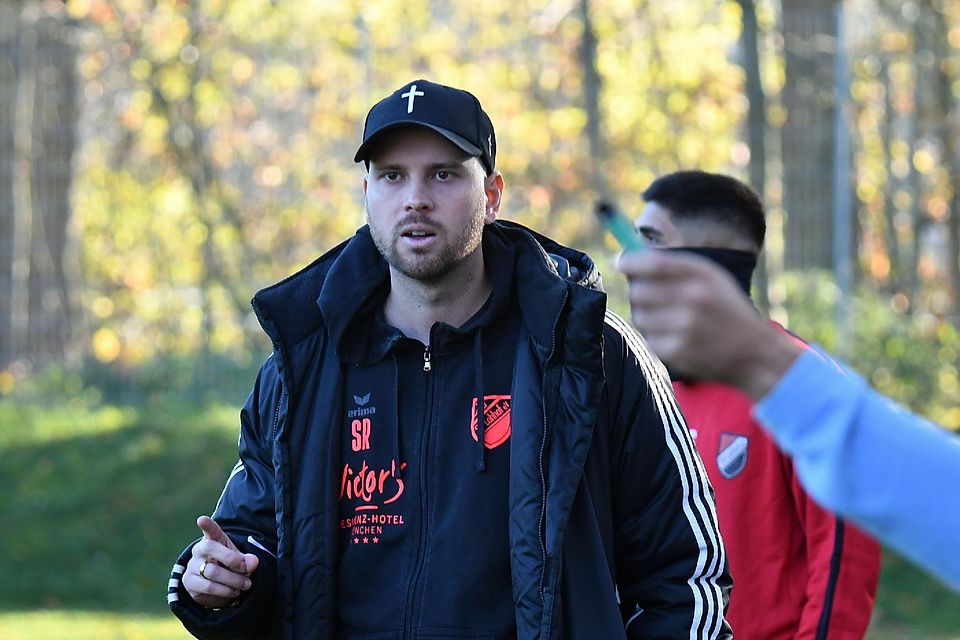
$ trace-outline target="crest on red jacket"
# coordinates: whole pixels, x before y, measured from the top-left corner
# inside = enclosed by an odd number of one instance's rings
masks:
[[[720,436],[716,460],[719,472],[725,479],[732,479],[743,471],[747,462],[749,443],[749,437],[734,433],[722,432]]]

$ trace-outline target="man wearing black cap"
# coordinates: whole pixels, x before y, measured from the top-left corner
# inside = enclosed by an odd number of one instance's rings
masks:
[[[373,106],[355,159],[368,167],[363,183],[368,225],[297,274],[256,294],[253,306],[274,347],[241,414],[240,456],[212,516],[197,519],[204,536],[185,549],[171,573],[167,602],[191,633],[200,638],[729,638],[723,614],[730,585],[711,492],[660,365],[623,320],[606,311],[597,271],[588,257],[512,223],[497,220],[505,182],[495,167],[496,139],[492,124],[473,94],[417,79]]]

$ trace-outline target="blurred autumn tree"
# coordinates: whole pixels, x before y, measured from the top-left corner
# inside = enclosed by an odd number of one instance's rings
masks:
[[[591,205],[601,187],[623,195],[629,211],[638,210],[640,192],[658,169],[697,165],[726,168],[744,107],[740,71],[725,58],[739,31],[736,5],[687,0],[685,10],[656,3],[491,1],[480,6],[417,1],[368,3],[162,2],[86,0],[67,4],[81,31],[80,71],[84,94],[83,146],[75,192],[76,215],[82,228],[84,304],[94,318],[93,351],[100,360],[138,362],[167,351],[234,351],[251,347],[249,330],[255,327],[247,302],[253,291],[304,264],[363,224],[360,171],[351,161],[366,112],[372,102],[408,80],[424,76],[476,92],[496,122],[501,152],[497,161],[508,182],[506,214],[564,240],[597,244]]]
[[[660,173],[690,166],[731,173],[751,182],[768,203],[770,229],[758,303],[786,321],[792,303],[782,276],[786,267],[824,265],[830,242],[832,192],[849,187],[854,193],[855,283],[936,345],[955,316],[960,242],[957,96],[960,7],[943,1],[856,0],[809,3],[763,1],[533,0],[456,4],[420,0],[283,2],[207,0],[35,0],[0,4],[0,152],[0,391],[9,390],[30,362],[65,358],[70,347],[104,366],[124,371],[179,356],[198,379],[212,372],[199,362],[257,362],[269,349],[247,304],[252,292],[308,263],[364,223],[360,169],[351,162],[366,111],[376,99],[418,76],[465,87],[479,96],[496,123],[507,186],[505,215],[594,253],[606,272],[615,249],[597,232],[591,212],[596,196],[613,195],[629,213],[641,210],[640,192]],[[828,147],[836,124],[832,65],[840,45],[848,51],[853,112],[851,131],[854,185],[837,184]],[[884,344],[883,328],[858,318],[856,343]],[[607,277],[613,306],[624,311],[622,280]],[[844,17],[846,41],[837,42],[838,17]],[[58,335],[40,348],[40,335]]]
[[[784,201],[789,203],[785,232],[785,264],[787,268],[831,267],[833,255],[832,216],[823,214],[830,211],[835,188],[846,188],[834,183],[836,177],[830,169],[833,158],[834,124],[836,104],[835,67],[837,51],[837,10],[841,3],[836,0],[782,0],[783,49],[785,82],[782,91],[782,102],[787,116],[781,128]]]
[[[957,147],[960,130],[957,107],[960,36],[960,8],[955,3],[927,1],[919,3],[879,2],[873,14],[865,14],[856,34],[856,45],[864,54],[855,60],[853,93],[857,107],[857,137],[861,140],[856,159],[856,189],[860,207],[860,264],[866,281],[872,288],[890,295],[893,309],[927,316],[931,322],[936,318],[955,319],[958,276],[958,206],[960,199]]]
[[[76,269],[71,269],[72,255],[69,237],[71,209],[69,201],[72,177],[71,165],[78,116],[74,67],[75,51],[62,5],[44,7],[39,3],[0,2],[0,367],[26,355],[40,363],[70,359],[76,364],[83,340],[77,334]]]

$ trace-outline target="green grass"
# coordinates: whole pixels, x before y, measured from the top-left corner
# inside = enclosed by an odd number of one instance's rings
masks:
[[[885,551],[874,614],[868,638],[872,640],[960,640],[960,594],[951,591],[894,553]]]
[[[181,549],[197,535],[195,516],[210,512],[235,461],[238,407],[217,405],[198,407],[173,399],[136,407],[103,406],[90,398],[52,402],[44,406],[0,400],[0,481],[5,499],[0,500],[0,548],[6,549],[6,580],[0,581],[0,638],[6,640],[85,639],[110,640],[178,640],[189,637],[167,610],[165,598],[169,569]],[[871,640],[960,640],[960,594],[952,593],[892,553],[886,553],[874,617],[867,638]]]
[[[78,611],[36,611],[38,612],[0,614],[0,638],[7,640],[188,640],[192,638],[174,617],[168,615],[161,617],[130,614],[105,613]]]
[[[197,535],[195,517],[212,510],[236,456],[237,409],[219,407],[188,411],[169,406],[131,409],[69,407],[29,408],[0,402],[0,482],[6,497],[0,504],[0,548],[6,549],[8,575],[15,579],[0,581],[0,611],[70,608],[162,615],[166,609],[165,594],[170,567],[181,549]]]

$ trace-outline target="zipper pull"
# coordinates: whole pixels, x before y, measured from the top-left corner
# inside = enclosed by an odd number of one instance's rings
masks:
[[[424,358],[423,370],[426,372],[430,372],[432,368],[431,362],[431,358],[430,347],[426,346],[424,351],[423,360]]]

